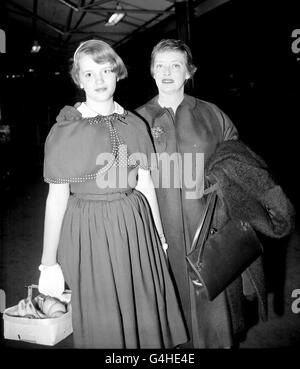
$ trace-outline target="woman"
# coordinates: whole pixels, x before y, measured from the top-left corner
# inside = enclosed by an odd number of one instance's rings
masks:
[[[186,82],[192,77],[196,71],[189,47],[180,40],[167,39],[159,42],[154,48],[151,55],[151,73],[156,83],[158,90],[158,95],[137,110],[137,113],[147,121],[153,133],[155,148],[158,153],[166,152],[170,155],[176,152],[180,153],[183,158],[185,154],[204,154],[205,164],[220,142],[239,138],[237,130],[227,116],[214,105],[185,94],[184,90]],[[233,343],[231,335],[230,318],[224,291],[212,303],[203,296],[196,296],[194,287],[190,282],[187,270],[186,255],[189,251],[204,204],[203,198],[200,193],[197,199],[188,197],[190,189],[185,186],[185,181],[182,181],[182,188],[157,188],[157,194],[164,230],[170,246],[168,253],[171,269],[174,275],[181,299],[184,313],[189,328],[190,340],[184,347],[202,348],[219,347],[231,347]],[[203,182],[203,171],[197,173],[196,160],[193,160],[192,174],[198,182]],[[163,178],[165,172],[160,165],[160,173]],[[198,304],[202,311],[197,311]],[[196,299],[202,301],[196,304]]]
[[[195,288],[188,274],[186,256],[190,252],[193,239],[208,196],[203,196],[204,188],[208,192],[217,185],[219,198],[212,222],[214,232],[221,230],[231,217],[239,221],[244,221],[257,232],[271,238],[281,238],[290,234],[293,228],[294,209],[281,188],[273,180],[264,161],[239,140],[237,130],[231,121],[217,106],[184,94],[184,88],[187,80],[193,77],[196,69],[193,63],[190,49],[180,40],[168,39],[160,41],[154,48],[151,57],[151,72],[158,89],[158,95],[137,110],[138,115],[144,118],[151,129],[156,151],[163,158],[168,154],[179,153],[181,170],[168,172],[164,160],[159,160],[159,184],[157,188],[157,196],[164,230],[169,243],[168,255],[171,271],[173,272],[190,334],[190,341],[181,347],[206,348],[229,348],[237,345],[247,329],[247,318],[244,314],[248,299],[258,302],[259,317],[263,320],[267,320],[267,302],[262,261],[260,256],[222,291],[211,302],[201,288]],[[165,188],[161,185],[167,175],[171,177],[170,188]],[[190,182],[186,174],[195,179],[195,191],[191,193]],[[202,155],[203,161],[197,162],[197,155]],[[242,248],[244,244],[236,244]],[[218,269],[214,275],[218,277]],[[182,186],[175,186],[179,182]],[[178,172],[181,177],[178,181]]]
[[[170,348],[186,342],[186,332],[166,263],[164,250],[167,246],[163,233],[155,192],[150,173],[151,154],[153,150],[144,123],[131,113],[124,110],[113,98],[117,81],[127,76],[127,70],[121,59],[109,45],[99,40],[90,40],[81,44],[74,53],[72,76],[75,83],[85,91],[86,101],[77,108],[82,119],[69,121],[65,120],[53,126],[47,138],[45,148],[44,177],[49,186],[46,208],[44,237],[39,292],[58,297],[64,289],[64,277],[72,292],[72,306],[74,341],[76,347],[91,348]],[[139,153],[139,158],[130,154]]]

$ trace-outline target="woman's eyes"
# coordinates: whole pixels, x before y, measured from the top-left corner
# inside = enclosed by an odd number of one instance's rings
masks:
[[[173,63],[175,64],[171,64],[170,66],[168,65],[158,64],[155,66],[157,70],[158,69],[167,68],[171,67],[173,69],[179,69],[181,68],[181,64],[177,63]]]
[[[106,74],[108,74],[112,73],[112,69],[105,69],[103,72]]]
[[[87,78],[90,78],[92,75],[89,71],[87,74],[86,72],[84,76]]]

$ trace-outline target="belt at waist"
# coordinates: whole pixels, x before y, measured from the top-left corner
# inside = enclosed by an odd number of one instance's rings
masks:
[[[75,198],[84,199],[84,200],[101,201],[112,201],[122,199],[126,197],[131,194],[134,190],[132,189],[126,189],[128,190],[118,192],[110,193],[99,194],[79,193],[74,193],[70,196],[72,196]]]

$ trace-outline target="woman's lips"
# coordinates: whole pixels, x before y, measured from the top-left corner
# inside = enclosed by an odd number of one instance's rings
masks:
[[[172,79],[162,79],[162,83],[164,83],[169,84],[174,82],[174,80]]]
[[[100,92],[105,92],[107,88],[106,87],[103,87],[95,89],[95,91],[99,92],[102,93]]]

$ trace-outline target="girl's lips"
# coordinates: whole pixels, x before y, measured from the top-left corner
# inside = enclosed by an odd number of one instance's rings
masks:
[[[172,83],[175,81],[172,79],[162,79],[162,83]]]

